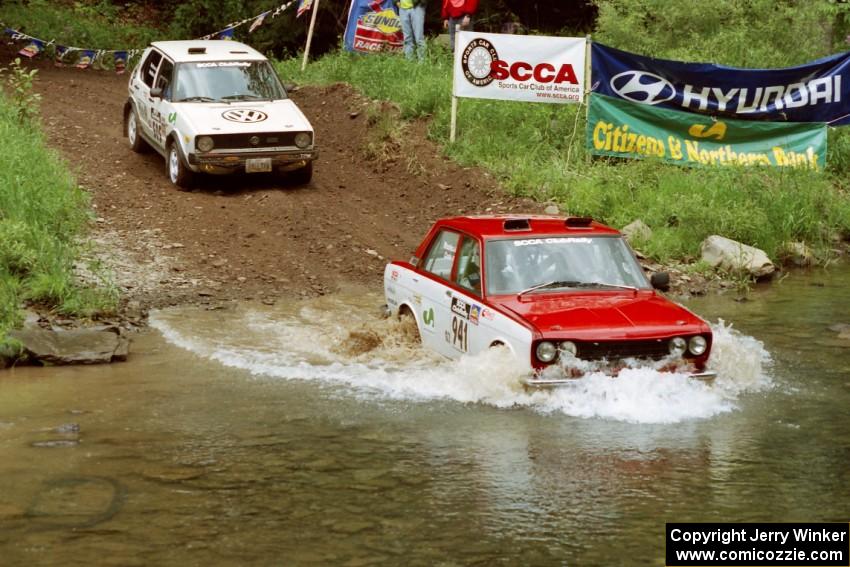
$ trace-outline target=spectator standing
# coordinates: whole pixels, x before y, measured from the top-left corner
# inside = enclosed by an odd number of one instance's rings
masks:
[[[426,45],[424,35],[424,27],[426,11],[426,0],[398,0],[399,15],[401,22],[404,40],[404,50],[405,56],[409,59],[413,59],[415,49],[420,61],[424,60],[426,52]]]
[[[459,23],[464,30],[470,28],[471,18],[477,10],[478,6],[478,0],[443,0],[441,16],[444,22],[444,27],[447,27],[449,31],[450,49],[454,53],[455,43],[455,27]]]

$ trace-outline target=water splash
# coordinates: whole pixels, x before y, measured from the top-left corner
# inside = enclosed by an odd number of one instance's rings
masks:
[[[284,379],[316,380],[349,387],[354,395],[420,401],[446,399],[464,403],[479,403],[501,408],[523,406],[539,412],[640,423],[671,423],[708,417],[733,410],[741,393],[762,390],[771,384],[765,370],[771,358],[760,342],[736,331],[722,321],[712,326],[715,334],[711,368],[720,374],[714,385],[707,385],[678,374],[664,373],[647,366],[622,370],[616,379],[597,371],[565,387],[552,391],[530,391],[522,387],[523,368],[508,350],[497,349],[451,362],[419,347],[416,326],[390,319],[379,319],[375,314],[376,297],[347,298],[337,296],[296,308],[273,311],[244,307],[230,312],[227,317],[178,309],[153,313],[150,323],[173,344],[229,367],[245,370],[255,375]]]

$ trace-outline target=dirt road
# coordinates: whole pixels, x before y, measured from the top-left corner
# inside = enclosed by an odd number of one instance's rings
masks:
[[[541,212],[541,205],[508,197],[485,172],[462,168],[442,157],[438,148],[424,138],[424,125],[412,125],[404,137],[408,148],[395,160],[369,161],[363,156],[368,134],[367,107],[372,104],[344,85],[299,89],[292,96],[314,125],[321,154],[311,185],[296,188],[269,176],[206,177],[193,192],[177,192],[166,178],[164,160],[157,154],[133,154],[121,132],[122,108],[127,96],[127,77],[107,72],[52,67],[48,61],[40,61],[36,90],[43,96],[41,112],[49,144],[59,150],[77,175],[80,184],[91,193],[97,219],[93,234],[128,299],[149,306],[248,298],[271,302],[282,296],[309,296],[330,292],[347,282],[379,287],[387,259],[408,258],[432,221],[442,216],[502,211]]]

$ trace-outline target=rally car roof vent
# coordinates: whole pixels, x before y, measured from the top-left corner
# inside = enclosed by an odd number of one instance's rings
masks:
[[[231,54],[248,54],[248,52],[246,51],[230,51]]]
[[[505,231],[526,231],[531,230],[529,219],[523,218],[512,218],[504,221],[503,227]]]
[[[204,47],[189,47],[188,49],[188,53],[191,54],[205,54],[206,52],[206,48]]]
[[[590,217],[568,217],[565,222],[565,225],[569,228],[589,228],[594,220]]]

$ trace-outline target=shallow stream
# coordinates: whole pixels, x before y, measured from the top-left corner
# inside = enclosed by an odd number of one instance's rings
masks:
[[[528,393],[517,385],[517,369],[503,352],[451,363],[425,354],[411,343],[408,330],[377,317],[380,296],[356,290],[290,306],[246,306],[216,311],[177,309],[153,314],[153,330],[136,340],[131,362],[99,367],[16,369],[0,376],[0,564],[111,565],[470,565],[663,565],[665,521],[849,521],[850,508],[850,343],[827,327],[850,322],[850,266],[785,278],[741,303],[728,296],[694,299],[686,305],[712,323],[716,342],[712,365],[722,376],[713,387],[644,369],[625,371],[616,381],[599,375],[556,393]]]

